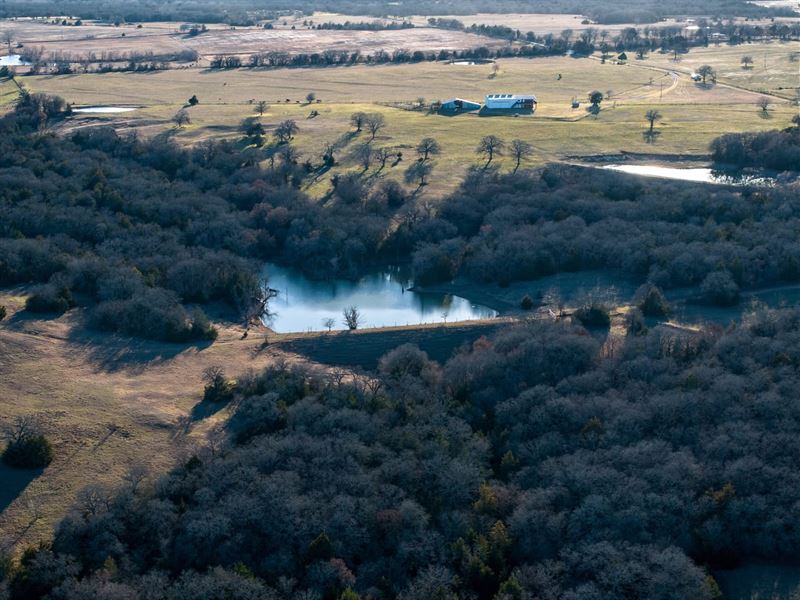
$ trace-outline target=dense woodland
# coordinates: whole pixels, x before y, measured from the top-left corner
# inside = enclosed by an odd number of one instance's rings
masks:
[[[210,447],[189,457],[162,480],[133,473],[115,490],[90,486],[58,528],[52,547],[26,552],[21,567],[5,576],[10,598],[117,598],[291,599],[516,600],[532,598],[582,600],[718,599],[719,593],[711,571],[756,560],[794,562],[800,551],[797,463],[800,459],[800,405],[796,394],[800,361],[800,310],[758,311],[727,332],[690,333],[658,328],[626,339],[624,345],[602,352],[599,339],[567,323],[524,323],[478,341],[440,367],[412,346],[401,346],[384,357],[375,375],[354,378],[283,365],[240,377],[234,391],[235,413]]]
[[[721,288],[751,288],[800,279],[800,246],[796,234],[800,225],[800,201],[795,184],[766,189],[687,184],[683,182],[634,178],[596,169],[552,165],[540,171],[500,176],[481,169],[473,170],[459,191],[451,196],[433,218],[398,230],[393,241],[413,254],[414,271],[419,282],[445,281],[460,275],[479,281],[506,284],[560,272],[612,268],[642,281],[649,280],[664,288],[704,285],[709,299],[729,297],[715,292]]]
[[[726,134],[716,139],[712,144],[712,156],[715,162],[725,165],[733,165],[741,167],[753,167],[783,172],[784,171],[796,173],[800,170],[800,118],[796,117],[796,126],[780,131],[752,132],[737,134]]]
[[[689,0],[670,0],[666,2],[648,0],[632,3],[625,0],[609,0],[605,2],[588,2],[584,0],[553,0],[546,2],[531,0],[443,0],[433,3],[422,0],[406,0],[400,3],[383,0],[308,0],[301,5],[291,0],[235,0],[224,2],[217,0],[197,0],[191,3],[175,1],[149,0],[132,0],[123,4],[113,0],[1,0],[0,5],[0,17],[66,15],[113,21],[168,21],[229,22],[233,24],[252,24],[257,19],[283,12],[291,13],[300,9],[309,16],[315,11],[334,12],[356,15],[391,16],[458,14],[467,15],[482,12],[505,13],[557,13],[584,14],[601,23],[651,23],[668,16],[698,15],[698,4]],[[722,17],[745,16],[795,16],[790,8],[766,8],[741,0],[711,0],[703,5],[702,14]]]

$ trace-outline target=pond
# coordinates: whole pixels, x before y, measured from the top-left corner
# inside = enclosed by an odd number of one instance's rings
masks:
[[[710,168],[676,168],[651,165],[627,165],[613,164],[599,167],[629,174],[648,177],[672,179],[684,181],[728,185],[771,185],[776,182],[773,177],[746,174],[739,172],[717,170]]]
[[[13,55],[0,56],[0,67],[7,66],[26,66],[31,64],[26,61],[22,60],[21,55],[11,54]]]
[[[88,107],[73,108],[73,113],[82,113],[91,114],[100,113],[104,114],[113,113],[123,113],[137,110],[137,107],[104,106],[92,106]]]
[[[344,330],[343,311],[352,305],[358,308],[362,318],[362,328],[448,322],[496,317],[497,312],[489,308],[474,304],[463,298],[448,294],[410,291],[409,287],[410,281],[400,269],[393,268],[367,275],[358,281],[340,280],[317,281],[307,278],[298,271],[273,264],[267,264],[264,273],[270,287],[278,291],[278,295],[270,303],[270,311],[276,314],[264,323],[279,333],[326,330],[325,319],[334,319],[333,329]]]

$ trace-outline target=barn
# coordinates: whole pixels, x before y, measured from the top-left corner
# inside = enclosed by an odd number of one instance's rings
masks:
[[[535,95],[504,94],[490,94],[485,97],[485,105],[488,110],[527,110],[534,111],[536,106],[537,102]]]
[[[447,112],[466,112],[478,110],[481,108],[481,104],[474,102],[458,98],[455,98],[441,102],[441,110]]]

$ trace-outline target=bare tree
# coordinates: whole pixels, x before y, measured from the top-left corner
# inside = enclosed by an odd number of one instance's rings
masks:
[[[501,155],[505,144],[501,139],[494,135],[489,135],[482,138],[476,150],[476,152],[487,157],[487,165],[490,164],[496,155]]]
[[[378,132],[385,127],[385,117],[380,113],[370,113],[364,118],[364,123],[371,135],[371,141],[374,140]]]
[[[335,319],[331,318],[332,317],[328,317],[324,319],[323,319],[322,323],[325,328],[327,328],[328,332],[330,332],[335,324]]]
[[[356,112],[351,115],[350,120],[352,124],[356,127],[356,132],[361,132],[365,122],[366,118],[366,114],[362,112]]]
[[[11,47],[13,42],[15,38],[15,31],[12,29],[8,29],[2,32],[2,42],[6,44],[8,51],[8,55],[11,55],[12,52]]]
[[[758,99],[757,105],[761,110],[761,115],[765,117],[769,115],[770,99],[765,96]]]
[[[366,172],[369,169],[372,163],[373,155],[373,151],[369,143],[365,143],[356,148],[354,155]]]
[[[405,176],[405,180],[409,183],[416,181],[421,188],[427,184],[426,179],[429,177],[433,169],[433,165],[428,161],[422,162],[418,161],[411,164],[406,171]]]
[[[16,444],[30,438],[42,435],[43,431],[42,421],[37,415],[24,415],[16,417],[11,425],[6,428],[6,436],[10,444]]]
[[[286,143],[290,141],[299,130],[299,129],[295,121],[290,119],[282,122],[275,128],[274,133],[280,143]]]
[[[703,84],[707,84],[707,79],[711,78],[712,82],[716,82],[716,71],[709,65],[703,65],[698,68],[697,73],[701,76]]]
[[[385,168],[385,165],[388,160],[394,153],[388,149],[390,148],[382,147],[376,150],[374,154],[376,159],[380,165],[380,169]]]
[[[191,124],[191,119],[189,114],[187,110],[181,109],[173,116],[172,120],[178,128],[182,128],[186,125]]]
[[[441,151],[441,146],[434,138],[426,137],[420,141],[416,148],[417,153],[420,157],[422,161],[427,161],[430,155],[438,155]]]
[[[361,323],[361,314],[356,306],[352,306],[347,308],[343,312],[344,319],[344,323],[351,331],[357,329]]]
[[[515,160],[515,165],[514,172],[516,173],[519,168],[522,161],[530,157],[533,153],[533,148],[527,141],[516,139],[511,142],[511,153]]]
[[[268,111],[269,105],[265,100],[261,100],[256,103],[256,109],[260,116],[263,116],[264,112]]]
[[[754,61],[753,57],[749,55],[746,55],[741,58],[741,64],[743,69],[748,69],[752,68]]]
[[[134,463],[129,468],[123,477],[123,480],[129,484],[131,492],[135,495],[141,483],[147,478],[149,471],[148,469],[144,464],[138,463]]]
[[[645,114],[645,118],[649,123],[649,133],[652,134],[654,130],[654,126],[655,122],[661,119],[662,117],[661,113],[657,110],[653,109],[649,109]]]

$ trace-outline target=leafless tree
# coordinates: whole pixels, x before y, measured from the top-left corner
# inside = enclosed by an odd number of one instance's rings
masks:
[[[335,319],[331,318],[332,317],[328,317],[324,319],[323,319],[322,323],[325,328],[327,328],[328,332],[330,332],[335,324]]]
[[[441,150],[441,146],[434,138],[426,137],[420,141],[416,148],[417,154],[421,157],[422,161],[428,160],[429,156],[440,154]]]
[[[350,119],[352,124],[356,127],[356,132],[361,132],[365,122],[366,118],[365,113],[361,112],[357,112],[352,114]]]
[[[487,165],[490,164],[496,155],[501,155],[505,144],[501,139],[494,135],[488,135],[482,138],[476,150],[476,152],[487,157]]]
[[[363,167],[366,172],[369,168],[372,163],[373,151],[371,147],[368,143],[365,143],[356,148],[354,155],[359,163]]]
[[[130,491],[135,494],[143,481],[147,478],[149,471],[145,465],[141,463],[134,463],[129,468],[123,477],[123,480],[127,482],[130,487]]]
[[[374,140],[378,132],[385,127],[385,117],[380,113],[371,113],[366,115],[364,123],[371,135],[371,141]]]
[[[344,323],[351,331],[357,329],[361,323],[361,315],[359,309],[355,306],[351,306],[343,310]]]
[[[285,143],[290,141],[299,130],[298,126],[294,120],[286,120],[282,122],[275,128],[274,133],[280,143]]]
[[[770,101],[765,95],[758,100],[757,105],[761,110],[762,116],[768,116],[769,113]]]
[[[657,110],[653,109],[649,109],[645,114],[645,118],[649,123],[649,133],[653,133],[654,129],[654,125],[656,121],[660,120],[662,117],[661,113]]]
[[[379,164],[381,169],[385,168],[385,165],[389,158],[393,155],[392,151],[385,147],[382,147],[375,150],[375,157]]]
[[[265,100],[261,100],[256,103],[256,109],[260,116],[263,116],[264,112],[265,112],[269,109],[269,105]]]
[[[515,165],[514,172],[516,173],[520,166],[522,161],[525,160],[533,154],[533,148],[527,141],[516,139],[511,142],[511,153],[515,160]]]

